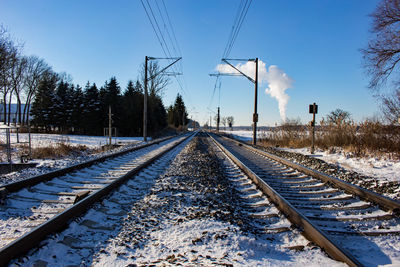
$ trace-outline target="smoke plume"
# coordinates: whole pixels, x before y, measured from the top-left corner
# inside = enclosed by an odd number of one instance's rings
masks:
[[[264,92],[277,100],[281,119],[286,122],[286,107],[290,97],[285,91],[290,88],[291,88],[294,81],[282,70],[275,65],[270,65],[267,71],[265,63],[260,60],[258,62],[258,79],[261,84],[267,82],[268,86]],[[254,79],[255,67],[255,63],[250,61],[243,64],[239,63],[235,67],[250,77]],[[232,74],[239,74],[239,72],[234,69],[230,66],[226,64],[219,64],[216,68],[217,71],[221,73]]]

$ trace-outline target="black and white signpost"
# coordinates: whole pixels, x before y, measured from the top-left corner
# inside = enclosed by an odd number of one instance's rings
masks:
[[[311,154],[314,154],[314,150],[315,134],[315,114],[319,113],[318,112],[318,105],[316,105],[316,103],[311,104],[313,105],[309,105],[309,111],[310,115],[311,113],[313,114],[313,118],[311,122],[312,132],[311,152]]]

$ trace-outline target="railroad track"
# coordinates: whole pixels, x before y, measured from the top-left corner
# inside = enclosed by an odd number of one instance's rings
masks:
[[[275,203],[280,210],[290,221],[301,229],[306,237],[321,247],[333,258],[346,263],[351,266],[361,266],[375,263],[380,260],[384,263],[391,263],[381,250],[382,248],[374,243],[374,236],[378,239],[384,237],[393,238],[395,244],[400,232],[400,220],[398,214],[400,203],[382,196],[323,174],[254,148],[246,144],[213,134],[212,136],[217,145],[252,179],[254,184],[245,183],[244,185],[249,187],[249,196],[257,197],[256,187],[266,194],[271,201]],[[366,246],[371,250],[371,254],[378,254],[380,259],[368,258],[360,248]],[[260,212],[260,216],[269,216]],[[285,226],[281,230],[290,230]]]
[[[88,213],[76,220],[64,231],[48,238],[36,249],[15,263],[27,266],[38,264],[62,265],[101,266],[114,264],[120,266],[131,264],[164,266],[165,265],[230,265],[241,258],[240,254],[252,253],[244,249],[238,251],[235,242],[238,238],[247,240],[262,254],[266,253],[262,262],[266,263],[271,262],[271,251],[281,251],[281,245],[292,250],[310,243],[292,225],[267,198],[262,192],[254,189],[250,179],[231,161],[217,148],[207,136],[200,134],[178,155],[173,153],[169,158],[174,159],[172,163],[162,157],[137,175],[121,188],[90,209]],[[335,263],[319,250],[313,250],[313,255],[327,263]],[[222,165],[215,158],[215,153],[223,161]],[[303,257],[309,252],[294,253]],[[291,255],[291,251],[284,249],[284,254]],[[201,224],[200,230],[190,230]],[[70,262],[63,258],[71,254]],[[235,191],[240,194],[237,200]],[[57,253],[58,248],[64,252]],[[209,229],[204,225],[212,225]],[[259,243],[254,239],[263,240]],[[210,249],[216,252],[210,254]],[[165,230],[166,235],[160,234]]]
[[[282,159],[272,159],[264,153],[244,144],[213,135],[214,140],[210,144],[218,143],[219,158],[224,162],[225,175],[235,187],[240,199],[238,201],[243,217],[233,219],[247,222],[253,233],[259,233],[261,238],[292,240],[281,242],[289,249],[300,250],[311,244],[303,238],[299,238],[300,233],[326,251],[332,258],[346,263],[351,266],[391,263],[381,259],[370,262],[360,254],[356,246],[363,240],[366,245],[373,242],[368,238],[398,236],[400,225],[396,211],[398,203],[367,191],[355,188],[363,198],[374,199],[366,201],[335,187],[330,186],[330,182],[313,177],[312,170],[305,168],[305,173],[300,171],[301,166],[296,165],[288,166],[282,163],[292,164]],[[96,264],[92,259],[99,259],[98,254],[88,258],[85,253],[110,253],[95,246],[114,238],[120,230],[112,231],[120,226],[122,218],[130,210],[135,199],[141,199],[154,185],[155,177],[161,174],[168,168],[171,161],[188,141],[185,137],[178,137],[113,159],[54,179],[8,195],[5,206],[24,200],[23,212],[28,212],[30,216],[20,217],[20,221],[28,222],[27,226],[15,224],[16,233],[9,236],[13,238],[18,234],[23,236],[0,249],[0,263],[8,262],[24,252],[37,246],[38,242],[50,234],[63,229],[74,218],[87,211],[88,207],[92,207],[86,215],[73,221],[83,227],[70,227],[62,233],[49,237],[42,246],[49,246],[46,257],[53,257],[51,250],[61,244],[68,247],[70,253],[81,253],[82,265]],[[150,203],[158,199],[160,203],[154,205],[174,205],[174,197],[179,199],[176,203],[180,208],[181,201],[175,190],[180,188],[179,183],[176,188],[171,187],[173,194],[159,192],[160,198],[149,198]],[[154,218],[147,218],[146,209],[138,220],[145,220],[144,225],[149,226],[157,224]],[[130,244],[141,237],[129,233],[129,228],[127,234],[119,237]],[[49,194],[50,187],[60,189],[63,193],[76,192],[72,194]],[[40,263],[40,257],[30,255],[29,263]],[[79,201],[77,192],[90,192]],[[79,176],[83,182],[78,189],[75,184]],[[169,177],[182,177],[177,174],[171,173]],[[190,173],[187,173],[189,185],[191,184]],[[5,210],[0,210],[0,216],[4,216]],[[319,173],[314,173],[315,177],[324,176]],[[9,209],[10,215],[17,210]],[[164,196],[174,196],[172,200]],[[143,225],[139,225],[136,229],[142,229]],[[226,212],[216,210],[217,214]],[[66,180],[73,183],[61,183]],[[37,198],[39,194],[46,198]],[[15,219],[22,215],[13,215]],[[104,200],[93,206],[100,199]],[[172,208],[175,212],[181,209]],[[13,226],[10,220],[8,227]]]
[[[121,152],[67,168],[0,187],[0,191],[3,195],[3,202],[0,206],[0,261],[1,265],[22,254],[38,244],[44,237],[65,227],[71,219],[83,213],[92,205],[100,200],[140,171],[150,165],[164,154],[173,149],[189,138],[192,134],[159,140],[140,146],[128,151]]]

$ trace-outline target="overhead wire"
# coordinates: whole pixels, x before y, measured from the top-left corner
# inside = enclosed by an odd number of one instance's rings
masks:
[[[143,6],[145,10],[147,16],[150,22],[158,40],[159,41],[165,56],[168,58],[178,57],[182,57],[182,55],[170,17],[164,0],[162,0],[162,9],[157,1],[155,1],[156,9],[151,6],[149,0],[145,0],[147,4],[147,7],[144,3],[143,0],[141,0]],[[185,80],[183,76],[183,83],[180,79],[178,75],[173,75],[175,78],[180,89],[191,103],[191,99],[187,91],[187,86]],[[171,68],[175,74],[183,73],[183,66],[180,60],[176,65],[171,66]],[[157,20],[157,17],[153,9],[158,11],[159,16],[160,20]],[[168,39],[164,37],[165,31]],[[166,13],[163,16],[163,10]],[[167,43],[166,39],[169,41]],[[164,31],[160,30],[163,29]]]
[[[247,0],[242,11],[242,15],[240,20],[239,21],[238,26],[236,28],[236,32],[234,34],[231,45],[226,56],[227,57],[228,57],[231,51],[241,28],[248,11],[249,8],[251,4],[252,0],[249,0],[248,2]],[[247,8],[246,6],[247,4]]]
[[[235,30],[235,25],[237,24],[239,17],[240,11],[244,2],[245,1],[241,0],[233,23],[230,34],[229,33],[228,41],[225,47],[223,54],[223,58],[226,56],[228,48],[233,36],[233,34]]]
[[[252,0],[241,0],[238,7],[228,39],[228,40],[224,49],[221,59],[229,57],[239,33],[248,12],[250,6],[252,2]],[[219,88],[218,86],[219,92],[219,107],[220,105],[220,99],[221,81],[220,76],[217,75],[212,95],[208,108],[211,106],[214,98],[218,82],[219,82]]]
[[[172,57],[167,44],[164,38],[164,35],[162,33],[156,18],[150,4],[148,0],[146,0],[147,3],[149,7],[150,11],[151,14],[154,20],[158,30],[160,34],[164,44],[165,44],[168,54],[165,56]]]
[[[144,0],[141,0],[142,5],[150,22],[154,32],[155,33],[158,40],[160,44],[165,55],[166,55],[166,53],[162,42],[159,36],[157,31],[156,31],[155,27],[151,18],[143,1]]]

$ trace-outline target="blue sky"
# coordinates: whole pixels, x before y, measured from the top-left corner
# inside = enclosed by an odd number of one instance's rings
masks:
[[[368,79],[362,66],[362,58],[359,49],[366,47],[370,34],[371,19],[368,15],[374,10],[378,2],[373,0],[291,0],[281,1],[253,0],[238,37],[230,54],[232,58],[258,58],[268,65],[276,65],[294,80],[293,87],[285,91],[290,97],[286,113],[288,118],[300,118],[304,124],[312,118],[308,113],[308,105],[315,102],[319,105],[318,120],[337,107],[350,112],[355,120],[361,120],[379,113],[378,105],[367,87]],[[163,57],[163,53],[139,0],[128,1],[70,0],[0,0],[0,23],[7,27],[14,37],[24,42],[24,54],[41,56],[58,72],[64,71],[72,76],[74,82],[84,86],[88,80],[100,86],[113,75],[124,89],[129,79],[136,79],[145,56]],[[220,104],[222,116],[234,116],[236,125],[250,125],[252,120],[254,87],[248,80],[242,77],[222,77],[220,98],[217,94],[211,101],[215,78],[209,76],[220,62],[239,4],[239,0],[165,0],[183,58],[184,86],[183,92],[176,82],[172,82],[163,95],[165,106],[173,103],[177,93],[181,93],[189,109],[189,115],[203,123],[209,118],[209,108],[215,110]],[[259,89],[259,125],[275,125],[281,122],[277,101],[264,93],[268,84],[260,84]]]

